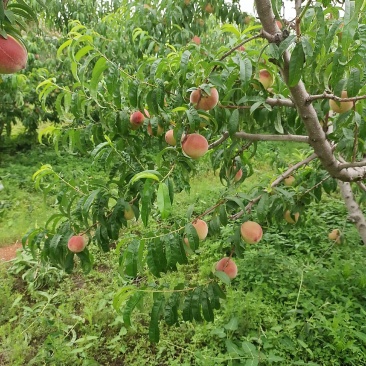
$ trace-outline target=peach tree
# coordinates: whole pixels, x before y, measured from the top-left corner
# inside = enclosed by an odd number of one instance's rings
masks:
[[[280,0],[255,0],[256,18],[242,13],[238,2],[163,0],[143,4],[137,1],[122,1],[120,6],[93,27],[80,21],[68,22],[69,34],[56,53],[59,59],[69,63],[73,81],[68,85],[60,85],[51,77],[38,84],[39,99],[44,103],[52,92],[58,94],[54,107],[63,123],[62,128],[54,128],[51,136],[58,148],[65,146],[76,153],[87,154],[104,169],[104,178],[67,181],[49,165],[44,165],[34,174],[35,184],[47,193],[57,189],[58,213],[51,216],[45,226],[29,231],[22,241],[35,254],[70,273],[74,268],[76,254],[84,271],[90,271],[97,251],[115,249],[119,256],[119,273],[129,282],[115,294],[114,307],[122,313],[125,324],[129,325],[132,311],[148,296],[153,294],[149,333],[151,341],[159,341],[159,321],[163,318],[168,325],[175,325],[181,317],[186,321],[211,321],[225,295],[219,283],[228,283],[241,269],[236,268],[233,257],[244,255],[246,245],[258,243],[262,237],[262,229],[272,224],[301,225],[309,203],[339,190],[362,239],[366,245],[366,222],[360,206],[365,196],[366,161],[364,157],[366,130],[364,113],[366,41],[365,1],[294,1],[296,16],[292,19],[282,18],[284,3]],[[191,177],[204,155],[209,156],[212,169],[227,188],[212,206],[200,213],[188,206],[186,219],[173,216],[175,192],[189,189]],[[305,152],[298,162],[286,167],[281,161],[281,174],[261,178],[256,188],[249,192],[240,192],[240,184],[253,174],[253,158],[261,141],[296,142],[303,144]],[[165,273],[184,270],[185,264],[197,260],[207,229],[200,221],[208,222],[208,235],[218,235],[225,225],[232,227],[232,235],[211,276],[199,283],[171,283]],[[343,241],[339,230],[333,240]],[[130,220],[141,223],[136,231]],[[145,274],[150,281],[140,280]]]

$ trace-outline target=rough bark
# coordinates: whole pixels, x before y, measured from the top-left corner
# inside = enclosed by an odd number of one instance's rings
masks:
[[[344,200],[349,213],[349,219],[355,224],[358,231],[365,246],[366,244],[366,220],[361,209],[360,208],[354,197],[350,182],[338,181],[338,185],[340,189],[341,194]]]

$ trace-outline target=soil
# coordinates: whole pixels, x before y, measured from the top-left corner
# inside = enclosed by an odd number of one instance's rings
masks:
[[[9,246],[1,247],[0,250],[0,261],[10,261],[10,260],[15,258],[16,256],[16,251],[22,247],[23,246],[19,243],[15,243],[15,244]]]

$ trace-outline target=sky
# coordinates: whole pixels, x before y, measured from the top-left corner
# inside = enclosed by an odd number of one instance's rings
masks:
[[[289,0],[284,0],[285,6],[285,19],[289,20],[295,18],[294,1],[290,2]],[[248,12],[252,14],[254,14],[254,5],[253,7],[254,0],[241,0],[240,2],[242,10]]]

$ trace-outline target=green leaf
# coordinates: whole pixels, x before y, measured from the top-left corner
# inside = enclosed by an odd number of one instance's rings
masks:
[[[122,288],[114,295],[114,296],[112,305],[116,312],[120,313],[122,304],[130,298],[136,291],[136,287],[134,286],[126,286]]]
[[[302,76],[303,69],[305,60],[305,56],[302,43],[298,42],[295,47],[291,55],[290,63],[289,68],[289,80],[288,82],[290,87],[293,87],[298,84]]]
[[[87,248],[86,248],[81,252],[75,254],[79,257],[83,272],[86,274],[90,272],[92,268],[93,262],[92,257]]]
[[[156,238],[153,240],[148,242],[147,247],[147,256],[146,258],[148,266],[150,270],[153,275],[159,278],[161,273],[165,273],[167,269],[167,263],[164,245],[163,246],[163,242],[160,238]]]
[[[238,131],[239,127],[239,110],[237,109],[235,109],[232,113],[229,120],[228,127],[228,131],[230,135],[231,136]]]
[[[230,285],[231,281],[230,278],[225,272],[221,271],[216,271],[215,270],[214,275],[221,280],[224,284],[229,285]]]
[[[123,320],[126,327],[131,327],[131,320],[130,318],[132,313],[135,308],[142,300],[145,295],[146,294],[142,291],[138,291],[133,294],[128,300],[125,306],[123,313]]]
[[[289,46],[295,42],[296,38],[296,36],[294,35],[290,35],[290,36],[283,40],[279,46],[279,58],[283,53],[284,51],[288,49]]]
[[[245,58],[244,61],[242,58],[240,61],[240,79],[243,83],[247,83],[251,78],[253,72],[252,69],[252,64],[249,58]]]
[[[159,323],[160,317],[163,312],[164,308],[164,303],[165,299],[163,294],[161,293],[154,293],[154,301],[152,309],[150,318],[149,331],[149,338],[150,342],[157,343],[159,342],[160,335],[159,328]]]
[[[149,217],[152,207],[152,201],[154,197],[155,189],[156,185],[153,185],[153,181],[151,179],[147,179],[144,184],[142,193],[141,194],[141,218],[145,226],[147,226]]]
[[[190,291],[186,296],[183,303],[182,316],[184,321],[191,321],[193,320],[192,305],[192,297],[193,295],[191,291]]]
[[[90,89],[91,96],[96,99],[97,97],[97,90],[99,82],[101,81],[103,72],[108,68],[107,62],[105,58],[101,57],[102,58],[99,58],[94,67],[92,72],[92,76],[89,87]]]
[[[128,96],[131,106],[137,108],[138,106],[138,91],[139,83],[136,81],[134,80],[130,82],[128,89]]]
[[[161,214],[161,216],[163,220],[169,217],[171,212],[171,207],[172,209],[168,186],[163,182],[160,182],[159,185],[157,193],[157,203],[158,209]]]
[[[361,88],[361,79],[360,70],[356,68],[352,68],[348,79],[346,89],[347,87],[347,96],[349,97],[353,97],[357,95]]]
[[[186,264],[188,263],[186,253],[180,236],[174,235],[169,235],[168,237],[164,238],[165,250],[166,251],[167,267],[168,268],[172,270],[176,270],[177,269],[176,265],[177,263],[182,264]]]
[[[189,246],[192,251],[196,251],[198,249],[199,245],[199,238],[196,230],[192,224],[191,223],[187,223],[185,227],[185,233],[186,237],[188,240]]]
[[[275,129],[278,133],[283,134],[284,132],[284,130],[282,124],[282,117],[280,109],[279,108],[275,118]]]
[[[124,252],[120,261],[119,268],[120,273],[122,273],[128,276],[132,277],[136,277],[138,272],[139,256],[139,252],[141,243],[140,240],[135,239],[129,244]]]
[[[201,303],[203,316],[205,320],[209,322],[213,322],[214,320],[214,314],[212,305],[210,300],[209,295],[207,291],[203,290],[202,292],[201,299]]]
[[[152,179],[156,181],[160,181],[162,178],[161,174],[157,171],[153,170],[145,170],[134,175],[131,180],[130,183],[132,184],[141,179]]]

